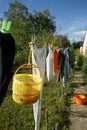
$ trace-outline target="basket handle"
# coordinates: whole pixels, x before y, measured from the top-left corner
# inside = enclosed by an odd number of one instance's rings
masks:
[[[24,68],[22,69],[27,68],[38,68],[39,72],[40,72],[40,71],[37,65],[31,64],[26,64],[28,63],[24,64],[18,67],[16,71],[15,70],[15,75],[20,69]]]

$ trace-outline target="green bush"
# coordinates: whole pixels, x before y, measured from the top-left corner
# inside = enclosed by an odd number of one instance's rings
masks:
[[[77,60],[77,64],[80,68],[83,64],[83,58],[84,60],[83,55],[79,55],[78,59]]]
[[[86,75],[87,75],[87,57],[84,57],[82,68],[82,72]]]
[[[84,58],[82,68],[83,75],[84,79],[84,80],[87,84],[87,56],[85,57]]]
[[[30,49],[27,44],[26,46],[24,45],[19,47],[18,45],[17,48],[14,61],[14,67],[16,67],[16,68],[21,65],[27,63],[28,63],[29,53],[30,50],[28,49]]]
[[[71,53],[70,58],[70,62],[71,68],[74,68],[75,64],[75,57],[74,48],[72,46],[70,49]]]

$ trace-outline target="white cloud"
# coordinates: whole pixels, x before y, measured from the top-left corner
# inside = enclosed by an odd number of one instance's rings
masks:
[[[78,36],[84,36],[86,31],[84,30],[83,31],[79,31],[73,32],[71,33]]]
[[[78,42],[84,39],[86,30],[84,30],[80,31],[72,32],[69,36],[68,34],[68,38],[70,42],[70,43],[77,42]]]

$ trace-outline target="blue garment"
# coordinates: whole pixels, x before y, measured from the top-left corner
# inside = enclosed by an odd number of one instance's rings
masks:
[[[67,83],[70,73],[70,57],[68,48],[65,48],[63,52],[65,56],[65,61],[64,70],[63,83],[63,87],[67,86],[66,85],[66,81]]]

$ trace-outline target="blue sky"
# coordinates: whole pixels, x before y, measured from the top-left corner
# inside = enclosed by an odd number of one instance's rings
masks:
[[[57,28],[57,32],[60,34],[63,34],[68,36],[68,37],[71,41],[73,40],[78,41],[83,39],[84,37],[85,31],[87,28],[87,0],[17,0],[20,2],[28,8],[29,12],[33,13],[33,11],[42,11],[46,9],[50,9],[49,10],[52,16],[56,17],[55,18]],[[9,6],[9,2],[14,2],[14,0],[0,0],[0,17],[4,17],[3,16],[4,11],[7,11]],[[60,25],[62,29],[58,32],[58,28]]]

